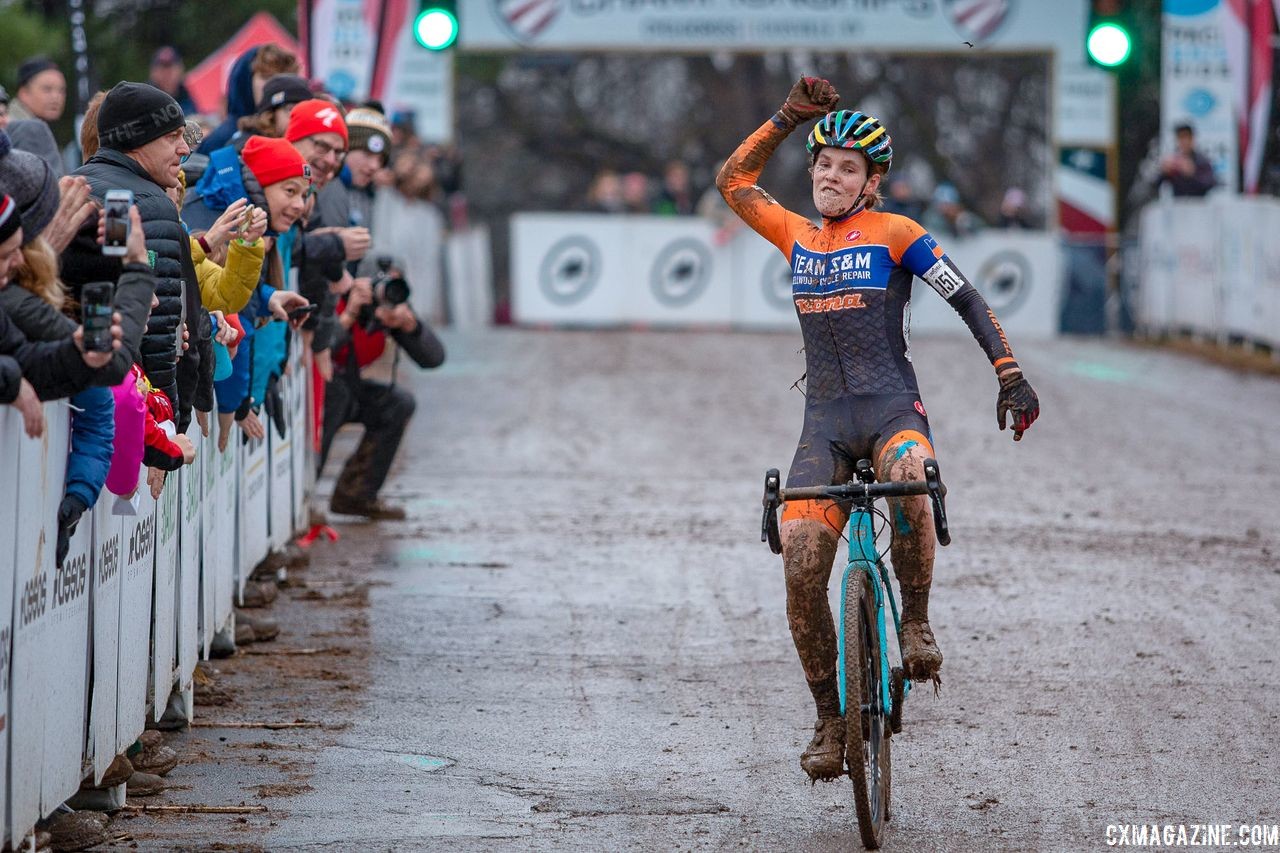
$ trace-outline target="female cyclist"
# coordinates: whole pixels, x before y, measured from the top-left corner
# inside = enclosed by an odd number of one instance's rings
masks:
[[[841,484],[852,480],[857,459],[872,459],[880,481],[923,479],[923,460],[935,454],[911,361],[908,340],[909,302],[913,277],[920,276],[960,314],[992,364],[999,379],[996,420],[1003,430],[1009,413],[1016,441],[1038,416],[1038,400],[1014,358],[1001,327],[983,299],[926,231],[909,218],[877,211],[880,184],[892,165],[891,138],[879,120],[854,110],[835,111],[839,96],[828,81],[808,76],[795,83],[781,109],[738,147],[718,174],[717,187],[736,214],[785,254],[791,264],[793,295],[805,345],[807,384],[804,424],[787,480],[788,487]],[[836,681],[837,640],[826,592],[836,548],[848,511],[830,501],[795,501],[786,503],[781,528],[789,626],[818,712],[815,735],[801,757],[801,767],[815,780],[843,775],[844,735]],[[935,541],[927,498],[915,497],[889,501],[895,530],[890,556],[901,589],[904,670],[912,680],[937,679],[943,659],[927,620]],[[821,119],[808,136],[813,201],[822,217],[821,227],[780,205],[755,183],[774,150],[802,121]]]

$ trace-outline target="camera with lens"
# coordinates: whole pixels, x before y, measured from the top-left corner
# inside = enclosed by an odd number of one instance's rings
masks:
[[[372,278],[370,284],[373,296],[373,303],[361,309],[360,324],[373,331],[381,326],[374,317],[375,308],[384,306],[390,308],[409,302],[411,287],[399,273],[392,270],[394,262],[393,257],[384,255],[377,258],[377,272]]]

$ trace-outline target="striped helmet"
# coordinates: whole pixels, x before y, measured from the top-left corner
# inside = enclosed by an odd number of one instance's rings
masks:
[[[828,146],[862,151],[872,163],[882,165],[886,174],[891,167],[893,155],[892,140],[884,126],[874,117],[856,110],[840,110],[826,114],[814,127],[808,136],[807,149],[813,157],[823,147]]]

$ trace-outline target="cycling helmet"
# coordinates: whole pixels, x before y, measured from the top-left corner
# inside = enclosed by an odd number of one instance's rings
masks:
[[[823,147],[828,146],[862,151],[872,163],[882,165],[886,174],[891,167],[893,155],[892,140],[884,126],[874,117],[856,110],[840,110],[826,114],[813,128],[808,137],[807,149],[812,157]]]

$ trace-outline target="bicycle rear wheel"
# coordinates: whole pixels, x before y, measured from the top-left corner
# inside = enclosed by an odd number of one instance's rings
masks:
[[[846,584],[842,626],[845,648],[845,669],[842,675],[845,681],[846,711],[846,764],[852,783],[855,807],[862,841],[867,849],[879,849],[884,825],[889,820],[890,761],[890,726],[884,707],[881,661],[883,650],[880,645],[873,582],[863,571],[850,571]]]

